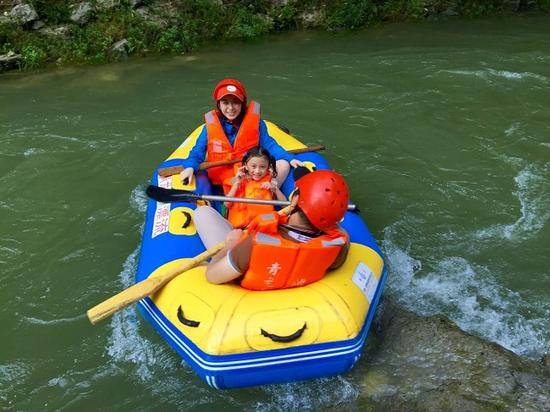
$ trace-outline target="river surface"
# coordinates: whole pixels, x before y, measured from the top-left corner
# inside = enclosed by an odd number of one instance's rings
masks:
[[[368,368],[370,354],[366,350],[356,368],[344,376],[299,383],[220,392],[204,385],[132,307],[93,327],[87,322],[86,310],[132,283],[137,264],[146,200],[143,191],[155,167],[202,121],[202,114],[212,107],[211,92],[217,80],[230,75],[245,82],[250,97],[262,103],[263,117],[284,125],[306,144],[326,144],[325,158],[348,179],[354,200],[386,255],[390,270],[385,296],[420,315],[443,314],[463,330],[499,344],[521,356],[536,359],[550,352],[550,19],[517,17],[476,21],[386,25],[354,33],[336,34],[301,32],[209,49],[196,55],[132,60],[121,64],[43,72],[29,75],[7,74],[0,77],[0,324],[0,410],[218,410],[287,410],[366,406],[360,395],[361,372]]]

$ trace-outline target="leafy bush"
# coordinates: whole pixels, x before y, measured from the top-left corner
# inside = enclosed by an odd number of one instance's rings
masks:
[[[28,69],[32,69],[37,68],[43,65],[47,58],[47,53],[39,47],[30,45],[23,47],[21,52],[22,60],[22,64],[23,68]]]
[[[482,2],[478,0],[458,0],[457,4],[459,12],[463,15],[473,17],[478,17],[489,14],[498,12],[503,9],[504,3],[500,0],[486,0]]]
[[[550,12],[550,0],[537,0],[536,3],[537,6],[541,11],[546,12]]]
[[[252,38],[274,31],[285,30],[300,26],[300,13],[306,10],[322,9],[324,17],[322,25],[329,30],[356,29],[381,20],[407,20],[424,18],[428,8],[428,14],[437,15],[450,7],[460,14],[473,17],[510,11],[512,2],[499,0],[289,0],[285,2],[268,0],[171,0],[165,15],[160,16],[165,22],[144,20],[138,13],[129,7],[129,0],[121,0],[117,7],[97,12],[93,20],[83,27],[69,21],[70,11],[66,0],[29,0],[39,15],[50,26],[64,24],[71,29],[68,37],[48,35],[12,24],[0,24],[0,53],[14,52],[22,55],[22,69],[35,68],[52,62],[95,63],[109,60],[109,50],[113,43],[124,38],[128,40],[129,53],[153,52],[166,53],[179,53],[195,50],[205,43],[238,38]],[[520,0],[521,10],[534,10],[550,12],[550,0]],[[156,7],[157,0],[145,0],[144,4],[162,13],[163,7]]]
[[[250,38],[259,36],[268,33],[272,27],[272,22],[264,16],[255,13],[253,7],[240,7],[235,10],[231,20],[231,24],[226,34],[226,38]]]
[[[325,22],[326,26],[329,30],[349,29],[356,29],[366,25],[375,19],[378,11],[378,6],[373,0],[336,0],[329,3]]]
[[[382,19],[397,20],[417,19],[422,18],[425,14],[426,0],[391,0],[389,1],[384,1],[380,8],[380,14]],[[430,2],[430,6],[433,6],[433,3],[438,3],[435,1]]]
[[[288,2],[288,3],[284,5],[280,5],[273,7],[270,11],[269,15],[273,20],[273,29],[277,31],[280,30],[285,30],[297,27],[298,15],[298,9],[295,3]]]
[[[58,24],[69,21],[70,16],[70,12],[69,7],[66,1],[62,0],[30,0],[33,6],[40,18],[50,24]]]

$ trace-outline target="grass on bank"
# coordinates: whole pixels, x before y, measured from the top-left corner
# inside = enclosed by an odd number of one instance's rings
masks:
[[[57,35],[12,24],[0,24],[0,54],[11,52],[22,55],[18,67],[23,70],[39,68],[51,64],[94,64],[113,60],[110,49],[115,42],[125,38],[128,42],[128,53],[132,55],[182,53],[194,51],[206,44],[225,40],[253,38],[269,33],[300,28],[304,25],[304,14],[318,12],[313,26],[332,31],[356,29],[384,21],[419,20],[451,9],[459,16],[474,17],[510,12],[510,2],[499,0],[291,0],[285,3],[271,0],[175,0],[168,2],[170,8],[163,9],[160,1],[148,0],[142,2],[157,14],[155,19],[145,19],[124,0],[114,8],[96,12],[88,23],[81,26],[70,21],[70,6],[65,0],[29,0],[46,26],[50,28],[65,26],[67,33]],[[519,0],[515,6],[516,10],[523,4],[540,11],[550,12],[550,0],[525,1]]]

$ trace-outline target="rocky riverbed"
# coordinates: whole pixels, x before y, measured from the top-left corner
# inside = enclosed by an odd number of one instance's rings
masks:
[[[373,404],[373,409],[398,410],[431,410],[464,411],[518,410],[539,411],[548,410],[550,403],[549,381],[550,367],[548,355],[539,361],[522,358],[498,345],[484,340],[460,330],[456,325],[442,316],[420,317],[385,299],[382,303],[368,341],[367,361],[360,363],[358,374],[361,378],[362,392],[360,396],[361,404]]]

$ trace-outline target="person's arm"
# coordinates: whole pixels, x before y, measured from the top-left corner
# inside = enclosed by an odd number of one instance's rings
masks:
[[[275,199],[277,200],[286,201],[287,199],[283,192],[279,189],[279,188],[275,183],[274,187],[275,186],[273,190],[272,191]]]
[[[259,130],[260,134],[259,139],[259,145],[264,148],[268,150],[273,157],[277,160],[285,160],[289,162],[294,159],[294,155],[288,152],[282,147],[278,144],[276,140],[269,135],[266,124],[263,120],[260,120],[260,125]]]
[[[195,172],[199,169],[200,164],[206,159],[207,149],[207,129],[205,125],[196,140],[194,146],[190,149],[189,154],[187,158],[182,160],[181,164],[184,169],[180,174],[182,181],[186,178],[190,180]]]
[[[344,263],[347,257],[349,250],[350,246],[349,235],[347,235],[347,233],[343,228],[339,226],[340,230],[346,233],[346,243],[341,247],[340,251],[335,260],[328,269],[329,270],[333,270],[338,268],[342,266]]]
[[[224,195],[227,197],[241,197],[236,195],[243,182],[243,178],[244,180],[246,175],[245,172],[245,167],[241,166],[238,170],[237,174],[231,179],[231,185],[230,190]],[[227,208],[231,208],[233,206],[233,202],[224,202],[224,204]]]
[[[251,236],[247,235],[243,236],[243,231],[239,229],[235,229],[227,234],[225,247],[217,254],[213,257],[206,270],[206,277],[209,283],[220,284],[229,282],[239,277],[246,271],[250,257],[252,245]]]
[[[267,189],[271,191],[274,199],[279,200],[286,201],[287,199],[283,192],[279,189],[277,182],[278,181],[274,179],[273,178],[271,182],[266,182],[262,183],[261,187],[265,189]]]

